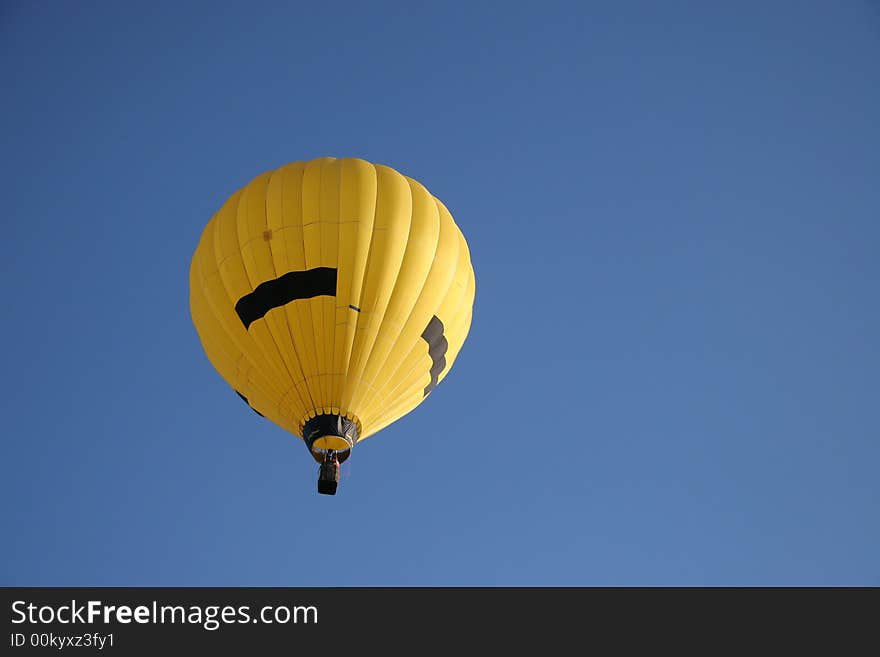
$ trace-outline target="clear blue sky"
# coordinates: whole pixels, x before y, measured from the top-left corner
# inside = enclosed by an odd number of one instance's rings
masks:
[[[577,2],[501,3],[54,3],[3,2],[0,14],[3,322],[0,585],[880,585],[880,7],[875,1],[784,2]],[[416,177],[448,205],[469,241],[478,283],[473,328],[453,371],[423,406],[356,449],[336,498],[316,495],[316,465],[300,442],[249,411],[207,362],[188,313],[188,267],[202,228],[229,193],[269,167],[324,155],[364,157]]]

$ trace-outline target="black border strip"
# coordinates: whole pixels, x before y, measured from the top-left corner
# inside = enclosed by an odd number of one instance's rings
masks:
[[[429,349],[429,353],[432,359],[432,367],[430,371],[431,379],[430,383],[424,388],[424,396],[427,396],[438,384],[439,380],[439,376],[446,367],[446,362],[445,355],[448,349],[448,342],[444,335],[444,326],[441,320],[435,314],[429,322],[421,336],[428,343]]]

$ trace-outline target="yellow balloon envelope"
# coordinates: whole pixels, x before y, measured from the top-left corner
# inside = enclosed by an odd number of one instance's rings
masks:
[[[467,243],[446,207],[418,182],[384,166],[357,159],[320,158],[307,162],[295,162],[258,176],[228,199],[206,226],[192,260],[190,272],[190,303],[192,318],[208,358],[224,379],[256,412],[303,439],[316,459],[329,467],[324,492],[335,493],[339,461],[345,459],[356,444],[415,409],[450,371],[470,328],[476,283]]]

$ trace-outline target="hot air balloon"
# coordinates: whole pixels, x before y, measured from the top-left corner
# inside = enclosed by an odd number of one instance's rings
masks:
[[[415,409],[449,373],[470,329],[475,292],[475,279],[467,243],[446,207],[421,184],[389,167],[353,158],[325,158],[294,162],[260,175],[230,196],[205,227],[190,266],[190,306],[193,323],[209,361],[230,386],[254,411],[302,440],[319,465],[318,493],[336,494],[341,463],[349,457],[355,445]]]

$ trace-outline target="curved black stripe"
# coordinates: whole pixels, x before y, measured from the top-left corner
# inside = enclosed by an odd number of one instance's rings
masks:
[[[255,321],[263,317],[271,310],[296,300],[325,295],[336,296],[337,268],[319,267],[308,270],[289,272],[275,279],[262,283],[252,292],[242,297],[235,305],[235,309],[246,330]]]
[[[424,396],[427,396],[438,384],[439,376],[446,367],[446,362],[445,355],[448,349],[448,342],[443,334],[444,328],[443,323],[435,314],[429,322],[421,336],[428,343],[429,349],[429,354],[432,359],[432,367],[430,371],[431,380],[424,390]]]
[[[261,413],[251,406],[247,398],[241,393],[236,390],[236,394],[258,415],[261,417],[266,417],[261,414]]]

